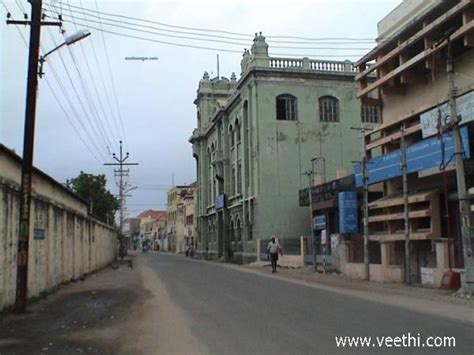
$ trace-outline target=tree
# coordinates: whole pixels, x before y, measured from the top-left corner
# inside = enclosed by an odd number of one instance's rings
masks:
[[[107,180],[105,175],[96,175],[85,173],[81,171],[78,177],[67,180],[67,186],[80,197],[91,204],[93,214],[99,219],[105,222],[109,221],[113,221],[114,216],[119,206],[118,200],[106,187]]]

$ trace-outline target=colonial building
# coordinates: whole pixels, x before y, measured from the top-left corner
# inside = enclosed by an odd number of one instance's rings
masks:
[[[366,134],[366,150],[370,160],[368,165],[369,183],[384,182],[384,197],[369,204],[369,229],[372,252],[378,254],[378,261],[370,266],[371,278],[386,281],[404,281],[405,277],[405,234],[403,184],[400,160],[402,153],[407,152],[408,234],[410,240],[409,265],[411,282],[440,285],[443,273],[449,269],[460,270],[468,261],[472,263],[472,239],[463,240],[461,236],[461,219],[454,166],[455,157],[452,109],[457,109],[462,141],[462,155],[465,167],[464,173],[468,188],[474,186],[474,171],[471,158],[474,111],[474,1],[448,1],[406,0],[378,23],[378,45],[356,64],[361,71],[356,78],[359,84],[358,96],[363,104],[373,104],[383,107],[383,124],[376,130]],[[355,265],[348,269],[355,274],[362,274],[362,268]],[[377,73],[377,79],[371,83],[367,82],[367,76]],[[361,185],[360,168],[356,172],[356,181]],[[375,92],[379,94],[379,100],[368,98]],[[473,219],[466,209],[465,220]],[[406,143],[406,149],[401,145],[403,136]]]
[[[256,238],[265,239],[277,234],[281,239],[293,239],[310,233],[307,209],[299,206],[298,189],[309,186],[306,174],[311,168],[313,161],[319,180],[335,178],[352,169],[352,161],[360,159],[360,139],[352,127],[360,127],[361,123],[376,124],[381,120],[378,109],[361,107],[356,97],[356,84],[354,80],[357,70],[350,61],[331,61],[269,57],[266,39],[260,34],[255,37],[251,51],[245,50],[241,64],[241,73],[239,81],[233,73],[230,79],[222,77],[210,78],[206,72],[199,83],[195,102],[197,109],[197,126],[190,139],[197,164],[197,181],[198,197],[197,208],[199,240],[198,253],[205,257],[231,259],[237,263],[256,260]]]
[[[189,240],[189,237],[195,236],[192,231],[190,236],[187,223],[185,206],[191,204],[194,199],[195,184],[190,185],[185,185],[175,186],[168,191],[168,201],[167,205],[168,217],[167,233],[169,242],[169,249],[174,252],[180,253],[185,251],[185,246]]]

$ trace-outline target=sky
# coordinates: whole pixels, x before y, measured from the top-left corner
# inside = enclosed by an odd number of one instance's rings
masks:
[[[270,57],[287,55],[333,60],[358,59],[376,43],[336,44],[337,40],[318,43],[292,38],[284,39],[278,36],[313,38],[355,38],[374,39],[377,35],[377,22],[399,4],[401,0],[328,0],[258,1],[252,0],[150,1],[43,0],[46,15],[57,19],[56,13],[62,14],[65,33],[61,34],[58,27],[42,27],[41,42],[43,53],[64,42],[64,37],[86,27],[92,35],[70,46],[64,46],[50,55],[44,65],[44,76],[39,82],[37,102],[34,165],[60,182],[78,176],[80,171],[107,175],[109,190],[118,192],[112,167],[102,165],[114,161],[111,154],[119,152],[119,139],[123,140],[123,152],[129,152],[128,161],[140,164],[130,167],[128,182],[133,189],[127,199],[127,216],[131,217],[146,209],[166,209],[166,192],[171,186],[192,183],[196,178],[196,168],[189,139],[196,124],[196,110],[194,102],[199,81],[207,70],[213,78],[217,75],[217,53],[219,57],[220,76],[230,77],[233,71],[240,77],[240,62],[244,48],[251,48],[253,34],[261,31],[270,44]],[[25,0],[0,0],[0,83],[0,142],[22,155],[28,51],[29,27],[5,25],[7,8],[13,19],[23,19],[23,10],[30,14],[30,4]],[[175,46],[156,42],[161,41],[212,48],[208,50]],[[136,18],[152,22],[139,22],[123,17],[111,17],[104,13]],[[141,32],[123,28],[132,26],[123,22],[139,24]],[[199,37],[213,41],[200,41],[169,36]],[[100,28],[122,34],[122,36],[101,32]],[[170,26],[177,26],[215,31],[198,31]],[[131,60],[126,57],[147,57],[149,60]],[[154,42],[123,36],[146,37]],[[305,49],[275,48],[278,46],[301,47]],[[272,41],[284,40],[290,43],[277,43]],[[334,48],[340,49],[314,49],[315,47]]]

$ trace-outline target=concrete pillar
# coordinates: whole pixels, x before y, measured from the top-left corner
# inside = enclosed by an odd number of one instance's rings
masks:
[[[303,69],[308,70],[310,69],[310,61],[308,57],[303,57]]]
[[[256,244],[257,256],[257,261],[261,261],[260,254],[261,256],[261,240],[259,239],[256,240],[257,246]]]
[[[390,247],[389,242],[382,242],[381,240],[380,244],[381,248],[381,264],[383,268],[388,267],[390,263]]]
[[[436,261],[437,269],[442,270],[444,273],[444,269],[449,268],[449,264],[448,245],[447,239],[440,239],[436,241]]]

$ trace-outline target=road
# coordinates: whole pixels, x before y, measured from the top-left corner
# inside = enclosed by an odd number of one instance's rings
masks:
[[[145,266],[154,274],[180,316],[181,341],[192,344],[189,353],[228,354],[338,354],[371,353],[375,354],[390,353],[419,354],[474,354],[474,333],[472,325],[443,318],[411,311],[402,308],[296,284],[278,279],[240,271],[217,264],[186,259],[181,256],[151,253],[145,256]],[[347,348],[336,348],[335,336],[384,336],[397,337],[409,333],[416,337],[418,333],[422,342],[429,336],[455,336],[456,348],[397,348],[393,347]],[[162,321],[173,325],[175,316]]]
[[[28,355],[33,354],[52,355],[75,354],[126,355],[163,355],[292,354],[442,354],[473,355],[474,323],[472,308],[404,295],[390,294],[373,289],[369,291],[354,291],[348,286],[335,288],[313,283],[307,284],[282,278],[284,272],[272,276],[269,268],[256,270],[232,265],[186,259],[181,255],[157,253],[133,253],[127,260],[117,263],[83,279],[62,286],[56,291],[28,305],[27,314],[0,313],[0,355]],[[335,336],[381,336],[400,337],[409,333],[424,340],[429,336],[455,336],[456,348],[415,348],[378,347],[377,339],[371,339],[375,347],[337,348]]]

